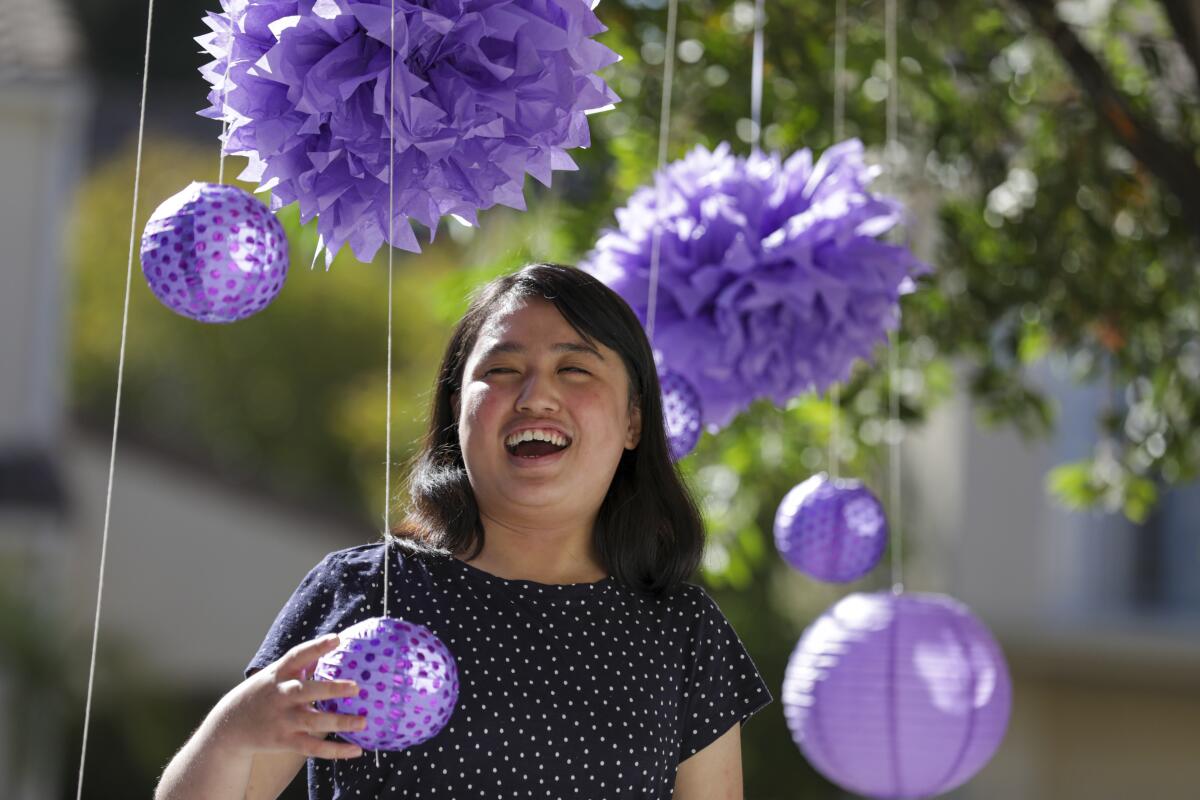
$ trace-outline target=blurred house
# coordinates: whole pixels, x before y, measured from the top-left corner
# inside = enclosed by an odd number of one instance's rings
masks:
[[[1051,502],[1043,485],[1050,468],[1092,454],[1097,414],[1109,400],[1103,387],[1072,385],[1061,363],[1040,368],[1035,378],[1060,405],[1059,430],[1050,441],[1030,446],[1012,432],[985,432],[976,425],[969,400],[962,396],[940,409],[929,425],[912,437],[905,455],[906,494],[912,539],[908,589],[945,591],[965,601],[988,624],[1005,649],[1014,681],[1014,710],[1007,737],[994,761],[954,797],[988,800],[1120,800],[1137,797],[1174,800],[1200,796],[1200,524],[1200,491],[1195,485],[1169,492],[1145,525],[1134,525],[1119,515],[1068,512]]]
[[[80,42],[76,27],[59,0],[0,0],[0,303],[0,709],[0,795],[9,800],[49,800],[73,791],[78,755],[66,750],[84,728],[82,712],[64,698],[77,696],[87,681],[109,460],[109,431],[80,431],[65,415],[67,318],[64,228],[81,175],[91,93],[80,69]],[[306,571],[329,550],[372,537],[343,518],[273,500],[202,468],[134,443],[126,435],[119,444],[100,631],[102,655],[97,675],[96,705],[115,704],[103,694],[120,683],[106,669],[105,649],[117,651],[116,663],[137,665],[139,680],[183,693],[218,695],[236,683],[276,612]],[[89,772],[105,751],[94,730],[89,743]],[[111,265],[113,281],[124,281],[125,263]]]
[[[29,598],[21,619],[33,624],[22,628],[15,619],[3,619],[6,635],[0,644],[0,719],[0,768],[5,796],[19,799],[48,797],[58,778],[58,733],[53,713],[31,714],[35,708],[51,709],[56,697],[45,687],[30,687],[18,668],[28,657],[18,650],[18,641],[28,640],[33,625],[52,617],[68,540],[62,522],[67,499],[61,474],[63,342],[61,320],[63,222],[79,172],[88,91],[79,73],[78,33],[58,2],[39,0],[1,0],[0,5],[0,273],[0,548],[2,612],[13,616],[15,598]]]

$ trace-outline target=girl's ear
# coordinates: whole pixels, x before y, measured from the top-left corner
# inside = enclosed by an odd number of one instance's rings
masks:
[[[641,409],[640,402],[635,402],[630,409],[630,421],[627,430],[627,435],[625,444],[625,448],[631,450],[635,448],[640,440],[641,428]]]

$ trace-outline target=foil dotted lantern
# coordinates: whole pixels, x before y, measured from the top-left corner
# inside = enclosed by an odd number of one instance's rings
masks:
[[[924,798],[948,792],[969,780],[990,760],[1004,737],[1011,711],[1012,685],[1002,650],[986,628],[963,603],[941,594],[853,593],[832,606],[804,632],[789,660],[782,689],[785,718],[794,741],[815,769],[847,791],[873,798]]]
[[[701,402],[699,395],[689,381],[676,371],[668,369],[661,369],[659,374],[664,420],[671,455],[674,460],[679,460],[691,452],[700,438],[702,413]]]
[[[142,271],[154,295],[168,308],[190,319],[210,323],[229,323],[251,316],[266,307],[280,292],[288,271],[287,237],[281,224],[260,200],[237,186],[194,182],[158,206],[145,227],[141,242]]]
[[[888,536],[888,527],[882,504],[861,482],[849,479],[830,479],[824,472],[811,477],[790,490],[778,507],[774,523],[775,543],[782,557],[793,567],[819,580],[831,582],[848,582],[862,577],[878,563],[886,547]]]
[[[458,699],[459,683],[455,659],[444,643],[424,626],[395,619],[375,617],[359,622],[340,633],[341,645],[320,659],[314,671],[314,678],[328,680],[353,680],[361,687],[357,696],[319,701],[317,706],[323,711],[364,716],[369,719],[365,730],[341,732],[340,736],[367,750],[401,750],[421,743],[438,734],[450,719]]]

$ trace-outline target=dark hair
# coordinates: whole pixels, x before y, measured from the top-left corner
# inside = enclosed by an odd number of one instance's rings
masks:
[[[620,296],[584,270],[539,262],[493,280],[475,292],[464,315],[452,332],[437,376],[427,432],[409,470],[406,516],[392,533],[410,545],[478,556],[484,545],[484,531],[463,460],[451,397],[461,391],[464,368],[485,323],[497,313],[505,313],[529,297],[549,300],[582,338],[590,344],[597,340],[621,356],[629,378],[629,404],[640,404],[641,430],[637,447],[624,451],[599,511],[593,534],[599,557],[611,576],[640,592],[656,596],[671,592],[692,575],[700,561],[704,542],[703,523],[695,502],[670,457],[664,425],[659,382],[650,344],[635,313]]]

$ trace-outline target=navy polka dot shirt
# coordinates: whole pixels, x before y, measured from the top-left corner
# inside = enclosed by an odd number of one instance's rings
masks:
[[[660,600],[640,595],[611,576],[594,583],[552,584],[502,579],[446,555],[414,551],[395,543],[389,553],[389,615],[426,626],[446,644],[456,658],[460,683],[459,701],[446,727],[428,741],[400,752],[369,753],[355,760],[308,760],[309,797],[315,800],[354,798],[671,798],[678,764],[769,703],[772,696],[739,639],[713,599],[700,587],[689,583]],[[333,552],[307,575],[280,613],[246,671],[247,676],[278,659],[293,646],[382,613],[382,542]]]

